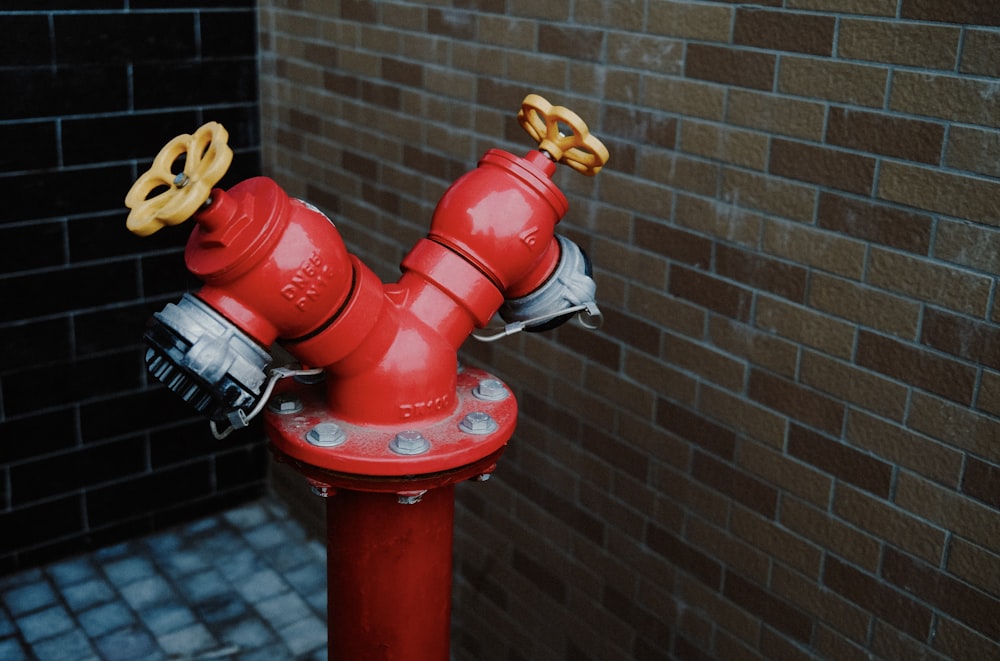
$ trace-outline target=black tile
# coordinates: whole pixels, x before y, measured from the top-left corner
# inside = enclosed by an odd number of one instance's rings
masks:
[[[167,466],[211,455],[223,447],[230,447],[233,441],[226,439],[224,444],[213,437],[207,420],[200,418],[186,424],[152,432],[150,436],[150,461],[154,470]],[[170,394],[165,392],[161,396],[167,396]]]
[[[71,407],[41,414],[0,422],[0,464],[38,456],[72,447],[76,444],[76,413]]]
[[[3,399],[5,412],[9,415],[25,415],[39,410],[115,393],[132,391],[142,387],[145,367],[139,350],[127,350],[120,353],[26,369],[6,375],[3,381],[4,386]]]
[[[229,135],[228,144],[236,152],[233,165],[236,166],[241,160],[245,160],[244,152],[248,149],[255,148],[259,149],[261,141],[257,105],[245,105],[222,107],[213,107],[204,111],[204,122],[215,121],[223,124]]]
[[[52,61],[52,50],[48,17],[42,13],[31,15],[10,15],[2,17],[4,38],[0,40],[0,66],[49,65]]]
[[[32,547],[60,537],[82,532],[84,528],[82,497],[77,495],[28,507],[15,509],[9,512],[0,514],[0,529],[3,533],[0,537],[0,553]]]
[[[62,265],[66,262],[65,239],[65,224],[61,221],[54,221],[18,226],[0,226],[0,274],[17,272]]]
[[[109,214],[102,214],[73,219],[67,222],[69,252],[70,262],[84,262],[165,250],[183,248],[192,225],[188,227],[188,232],[183,229],[165,228],[152,236],[140,237],[129,231],[126,226],[128,210],[124,208]]]
[[[256,60],[251,58],[223,59],[192,63],[136,63],[133,72],[135,108],[140,109],[164,108],[190,105],[205,105],[257,101]]]
[[[54,218],[72,214],[83,214],[122,209],[125,195],[135,181],[129,165],[109,165],[29,174],[0,176],[0,198],[7,200],[0,223],[26,220]]]
[[[80,426],[83,443],[95,442],[105,439],[139,432],[161,426],[197,420],[204,423],[204,419],[199,415],[179,397],[161,385],[157,384],[147,390],[124,395],[111,399],[87,403],[80,406]]]
[[[249,482],[262,481],[266,479],[270,460],[270,456],[266,443],[261,441],[219,455],[215,458],[216,484],[218,489],[223,490],[236,487]],[[259,430],[244,430],[244,434],[255,434],[261,439]]]
[[[165,299],[158,301],[147,301],[139,304],[103,309],[88,313],[77,314],[74,318],[75,344],[76,356],[80,358],[96,353],[122,348],[133,347],[138,349],[144,347],[142,338],[146,323],[153,313],[162,309],[169,301]]]
[[[256,16],[251,10],[246,12],[204,12],[200,13],[201,29],[201,45],[202,57],[254,56],[257,47]]]
[[[146,297],[156,297],[170,295],[178,296],[184,292],[200,288],[202,283],[186,268],[183,255],[179,252],[143,257],[141,269],[143,282],[143,292]],[[166,228],[173,229],[175,233],[182,233],[186,237],[189,233],[180,228]]]
[[[183,8],[206,9],[245,8],[251,8],[255,5],[254,0],[132,0],[130,6],[133,10],[148,9],[170,9]]]
[[[146,453],[145,442],[142,437],[130,437],[116,442],[87,446],[59,455],[46,457],[37,461],[19,464],[9,467],[12,503],[15,507],[31,502],[112,481],[130,478],[142,473],[146,467]]]
[[[71,325],[68,316],[43,321],[0,327],[0,373],[9,373],[13,371],[41,364],[71,359]]]
[[[0,323],[22,320],[115,303],[136,301],[138,293],[136,266],[133,259],[88,266],[81,266],[22,276],[0,278],[0,300],[5,302],[0,308]]]
[[[4,0],[3,9],[7,11],[27,11],[38,12],[43,11],[80,10],[80,0]],[[93,10],[124,9],[127,0],[87,0],[86,9]]]
[[[146,169],[163,146],[176,135],[193,132],[198,126],[197,112],[192,110],[170,111],[151,113],[117,115],[64,120],[62,127],[63,158],[66,165],[73,165],[132,159],[140,159],[140,169]]]
[[[0,119],[14,119],[56,116],[68,116],[87,113],[120,112],[128,110],[128,82],[126,65],[113,63],[100,65],[62,66],[57,68],[43,67],[0,69],[0,90],[17,90],[16,94],[8,94],[0,106]]]
[[[86,495],[88,521],[92,527],[99,527],[161,509],[165,509],[188,500],[210,495],[212,491],[211,464],[206,460],[159,472],[150,473],[109,486],[90,490]]]
[[[57,64],[78,64],[96,62],[121,62],[151,60],[189,59],[197,56],[195,29],[197,15],[192,12],[172,12],[168,13],[100,13],[56,14],[54,18],[54,38]]]
[[[4,145],[0,153],[0,172],[13,172],[55,167],[58,163],[58,148],[55,121],[26,121],[0,125],[0,144]]]

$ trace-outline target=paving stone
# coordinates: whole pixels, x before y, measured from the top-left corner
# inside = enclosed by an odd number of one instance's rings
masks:
[[[253,503],[248,505],[230,510],[223,514],[224,519],[234,526],[245,529],[261,525],[269,520],[269,515],[266,509],[260,503]]]
[[[162,604],[176,598],[175,593],[168,582],[162,576],[154,576],[134,582],[120,589],[121,593],[127,602],[137,611],[142,611],[147,608]]]
[[[156,641],[149,633],[137,626],[132,626],[109,634],[97,640],[96,645],[104,661],[157,661],[165,658]]]
[[[288,592],[259,602],[254,605],[261,616],[270,626],[276,629],[280,629],[301,619],[308,617],[312,612],[309,605],[298,595],[292,592]]]
[[[281,629],[279,634],[294,655],[299,656],[318,648],[325,647],[327,640],[327,624],[314,616],[309,616]]]
[[[196,550],[178,549],[168,555],[158,559],[158,563],[165,573],[171,577],[176,579],[188,574],[210,568],[211,564],[205,554]]]
[[[16,631],[16,627],[13,620],[5,608],[0,607],[0,638],[2,638],[14,634]],[[0,660],[4,657],[0,656]]]
[[[202,623],[195,623],[181,629],[165,634],[156,636],[163,651],[169,655],[181,657],[190,656],[216,648],[218,643],[209,630]]]
[[[215,563],[216,567],[229,582],[237,582],[242,580],[258,571],[266,568],[266,562],[252,549],[246,548],[244,543],[242,548],[231,551],[228,557],[218,558]]]
[[[267,645],[276,639],[272,631],[260,618],[253,616],[248,616],[227,624],[219,633],[219,638],[223,641],[247,650],[254,649]]]
[[[43,610],[15,618],[24,640],[30,644],[48,637],[68,631],[75,628],[75,623],[62,605],[56,605]]]
[[[46,572],[53,580],[57,586],[64,587],[74,585],[97,577],[97,571],[94,565],[87,556],[75,558],[57,563],[46,568]]]
[[[57,596],[51,585],[44,579],[13,588],[3,593],[3,601],[10,613],[16,617],[22,614],[31,612],[51,605],[57,602]]]
[[[149,558],[138,555],[116,560],[105,564],[104,571],[110,581],[119,588],[156,575],[157,570]]]
[[[265,550],[291,541],[284,526],[277,522],[273,522],[259,526],[244,532],[244,536],[251,546],[259,550]]]
[[[142,620],[154,635],[159,636],[181,629],[194,623],[196,619],[194,613],[186,606],[179,603],[166,604],[149,609],[139,614]]]
[[[135,615],[127,605],[120,601],[115,601],[89,610],[82,613],[77,617],[85,632],[92,638],[97,638],[106,634],[134,623]]]
[[[105,603],[119,597],[118,593],[103,579],[95,578],[84,582],[72,585],[62,589],[63,598],[72,611],[79,612],[101,603]]]
[[[8,638],[4,639],[0,639],[0,659],[7,661],[28,661],[29,657],[20,642],[15,638]]]
[[[245,651],[234,659],[238,661],[301,661],[293,656],[286,646],[279,642],[271,645],[253,650]]]
[[[208,599],[198,604],[195,609],[201,620],[210,624],[233,620],[245,614],[249,610],[246,602],[236,594],[222,594]]]
[[[176,583],[178,589],[187,601],[194,604],[200,603],[217,596],[231,592],[233,588],[216,569],[209,570],[181,578]]]
[[[270,569],[264,569],[251,575],[245,580],[236,583],[236,589],[248,602],[254,603],[289,590],[289,586],[277,573]]]
[[[71,659],[75,661],[84,661],[97,658],[89,640],[82,630],[74,629],[63,634],[43,640],[32,645],[32,651],[37,661],[66,661]],[[5,659],[8,657],[0,656]]]
[[[325,590],[326,582],[326,573],[325,566],[310,564],[289,572],[285,576],[285,580],[289,583],[301,594],[311,594],[321,588]]]

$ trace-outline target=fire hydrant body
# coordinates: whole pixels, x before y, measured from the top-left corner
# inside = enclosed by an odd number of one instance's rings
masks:
[[[225,139],[217,124],[182,145],[187,154],[184,173],[163,172],[163,163],[172,164],[179,148],[172,141],[130,193],[130,228],[143,235],[192,215],[198,223],[184,253],[188,268],[205,282],[204,288],[154,316],[147,332],[149,371],[217,423],[241,427],[270,399],[263,417],[275,456],[303,473],[316,493],[328,497],[329,654],[331,659],[448,659],[454,485],[491,474],[517,420],[517,403],[510,389],[490,373],[458,365],[458,349],[474,330],[485,327],[499,310],[521,325],[558,320],[585,307],[595,311],[589,263],[575,245],[553,233],[569,204],[551,180],[558,160],[593,175],[608,157],[575,114],[529,95],[518,118],[543,148],[521,158],[500,150],[489,150],[476,169],[457,180],[440,200],[427,235],[403,258],[401,279],[387,285],[348,250],[332,222],[310,204],[289,198],[273,180],[255,177],[225,191],[204,186],[218,171]],[[302,363],[298,378],[263,383],[269,348],[276,341]],[[148,193],[163,184],[173,186],[166,200]],[[568,137],[553,129],[567,124],[573,129]]]

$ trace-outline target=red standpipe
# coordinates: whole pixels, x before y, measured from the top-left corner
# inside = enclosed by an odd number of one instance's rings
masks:
[[[516,425],[517,403],[508,387],[486,371],[458,366],[457,350],[475,328],[484,328],[503,304],[553,285],[565,250],[553,231],[569,205],[551,179],[558,159],[587,174],[597,173],[608,154],[576,115],[532,95],[526,99],[519,120],[543,148],[520,158],[500,150],[489,150],[476,169],[457,180],[438,202],[428,235],[402,261],[402,276],[396,283],[383,284],[366,265],[348,252],[334,225],[314,207],[289,197],[269,178],[248,179],[227,191],[211,189],[211,200],[194,215],[198,225],[188,241],[185,257],[188,268],[206,282],[195,297],[209,308],[207,326],[232,324],[219,337],[242,333],[262,348],[277,341],[306,367],[322,368],[322,380],[280,380],[264,415],[274,455],[303,473],[317,494],[328,497],[329,659],[342,661],[373,660],[440,661],[448,660],[455,483],[490,475]],[[201,379],[214,372],[209,360],[229,344],[217,342],[187,361]],[[165,343],[167,353],[184,342]],[[556,130],[569,124],[569,138]]]

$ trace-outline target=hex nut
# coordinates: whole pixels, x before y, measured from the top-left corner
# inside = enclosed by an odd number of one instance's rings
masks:
[[[303,409],[303,405],[300,399],[292,393],[280,393],[271,397],[268,403],[268,409],[273,412],[278,414],[285,415],[296,413]]]
[[[305,436],[306,441],[313,445],[321,447],[334,447],[342,444],[347,440],[347,436],[343,429],[335,423],[331,422],[324,422],[316,425],[309,430]]]
[[[475,435],[486,435],[496,431],[498,425],[494,419],[487,413],[480,411],[473,411],[466,415],[459,424],[459,429],[464,432]]]
[[[477,386],[473,389],[472,393],[475,398],[486,401],[501,401],[505,399],[509,396],[509,392],[502,382],[497,379],[489,378],[480,380]]]
[[[389,447],[391,451],[397,454],[410,456],[422,454],[428,451],[431,446],[430,442],[418,431],[407,430],[397,433],[389,443]]]

